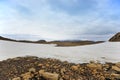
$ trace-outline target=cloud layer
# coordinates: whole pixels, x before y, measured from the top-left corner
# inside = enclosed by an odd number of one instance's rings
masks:
[[[0,33],[5,34],[29,34],[40,35],[42,38],[47,39],[54,39],[52,40],[59,39],[75,39],[79,38],[79,40],[82,35],[85,35],[89,37],[90,35],[94,36],[95,35],[101,36],[113,34],[120,31],[120,11],[119,9],[120,5],[120,1],[118,0],[72,0],[1,0],[0,3]]]

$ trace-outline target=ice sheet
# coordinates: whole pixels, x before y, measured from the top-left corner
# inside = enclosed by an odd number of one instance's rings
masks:
[[[81,46],[67,47],[55,47],[55,45],[53,44],[40,44],[24,43],[14,42],[8,41],[4,41],[0,40],[0,60],[5,60],[5,59],[17,57],[22,56],[36,56],[44,58],[54,58],[59,59],[63,61],[65,61],[65,60],[70,62],[79,63],[84,63],[88,62],[92,60],[102,62],[102,63],[107,62],[120,62],[120,42],[108,42],[97,44]]]

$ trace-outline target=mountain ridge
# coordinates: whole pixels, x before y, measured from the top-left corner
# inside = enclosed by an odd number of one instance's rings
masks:
[[[12,41],[17,42],[31,43],[44,44],[56,44],[57,48],[59,46],[63,46],[61,47],[66,46],[74,46],[87,45],[101,43],[105,42],[103,41],[97,41],[83,40],[85,41],[81,40],[70,40],[56,41],[50,41],[48,42],[45,40],[32,41],[26,40],[19,40],[11,39],[0,36],[0,40]]]

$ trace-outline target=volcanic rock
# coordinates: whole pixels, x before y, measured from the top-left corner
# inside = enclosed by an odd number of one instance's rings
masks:
[[[56,59],[46,58],[40,58],[32,56],[27,56],[29,57],[22,57],[10,59],[2,61],[0,61],[0,80],[120,80],[120,63],[106,63],[104,64],[92,62],[93,63],[86,63],[80,64],[70,63],[66,61],[62,62],[62,61]]]
[[[118,32],[118,33],[113,36],[113,37],[108,40],[112,42],[116,42],[120,41],[120,32]]]
[[[116,71],[120,72],[120,68],[116,66],[112,66],[112,69]]]
[[[71,69],[75,71],[78,70],[78,66],[71,66]]]
[[[102,65],[100,64],[93,63],[89,63],[88,65],[87,63],[87,67],[91,68],[92,69],[102,69]]]
[[[17,78],[13,78],[12,80],[21,80],[20,77],[15,77]]]
[[[58,77],[59,75],[55,73],[43,72],[41,75],[47,80],[58,80]]]

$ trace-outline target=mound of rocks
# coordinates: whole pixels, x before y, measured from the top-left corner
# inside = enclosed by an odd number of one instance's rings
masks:
[[[11,79],[14,80],[58,80],[59,78],[59,74],[55,73],[46,72],[43,70],[39,70],[38,72],[34,72],[35,69],[33,68],[32,67],[33,71],[31,69],[30,71],[20,75],[21,76]]]
[[[31,56],[32,57],[28,56],[30,57],[19,57],[2,61],[0,63],[0,79],[3,80],[120,80],[120,63],[106,63],[104,64],[92,62],[88,63],[78,64],[73,63],[69,63],[66,61],[63,62],[59,60],[55,59],[45,58],[47,59],[35,57]]]
[[[120,32],[118,32],[118,33],[113,36],[113,37],[108,40],[114,42],[116,41],[120,41]]]

